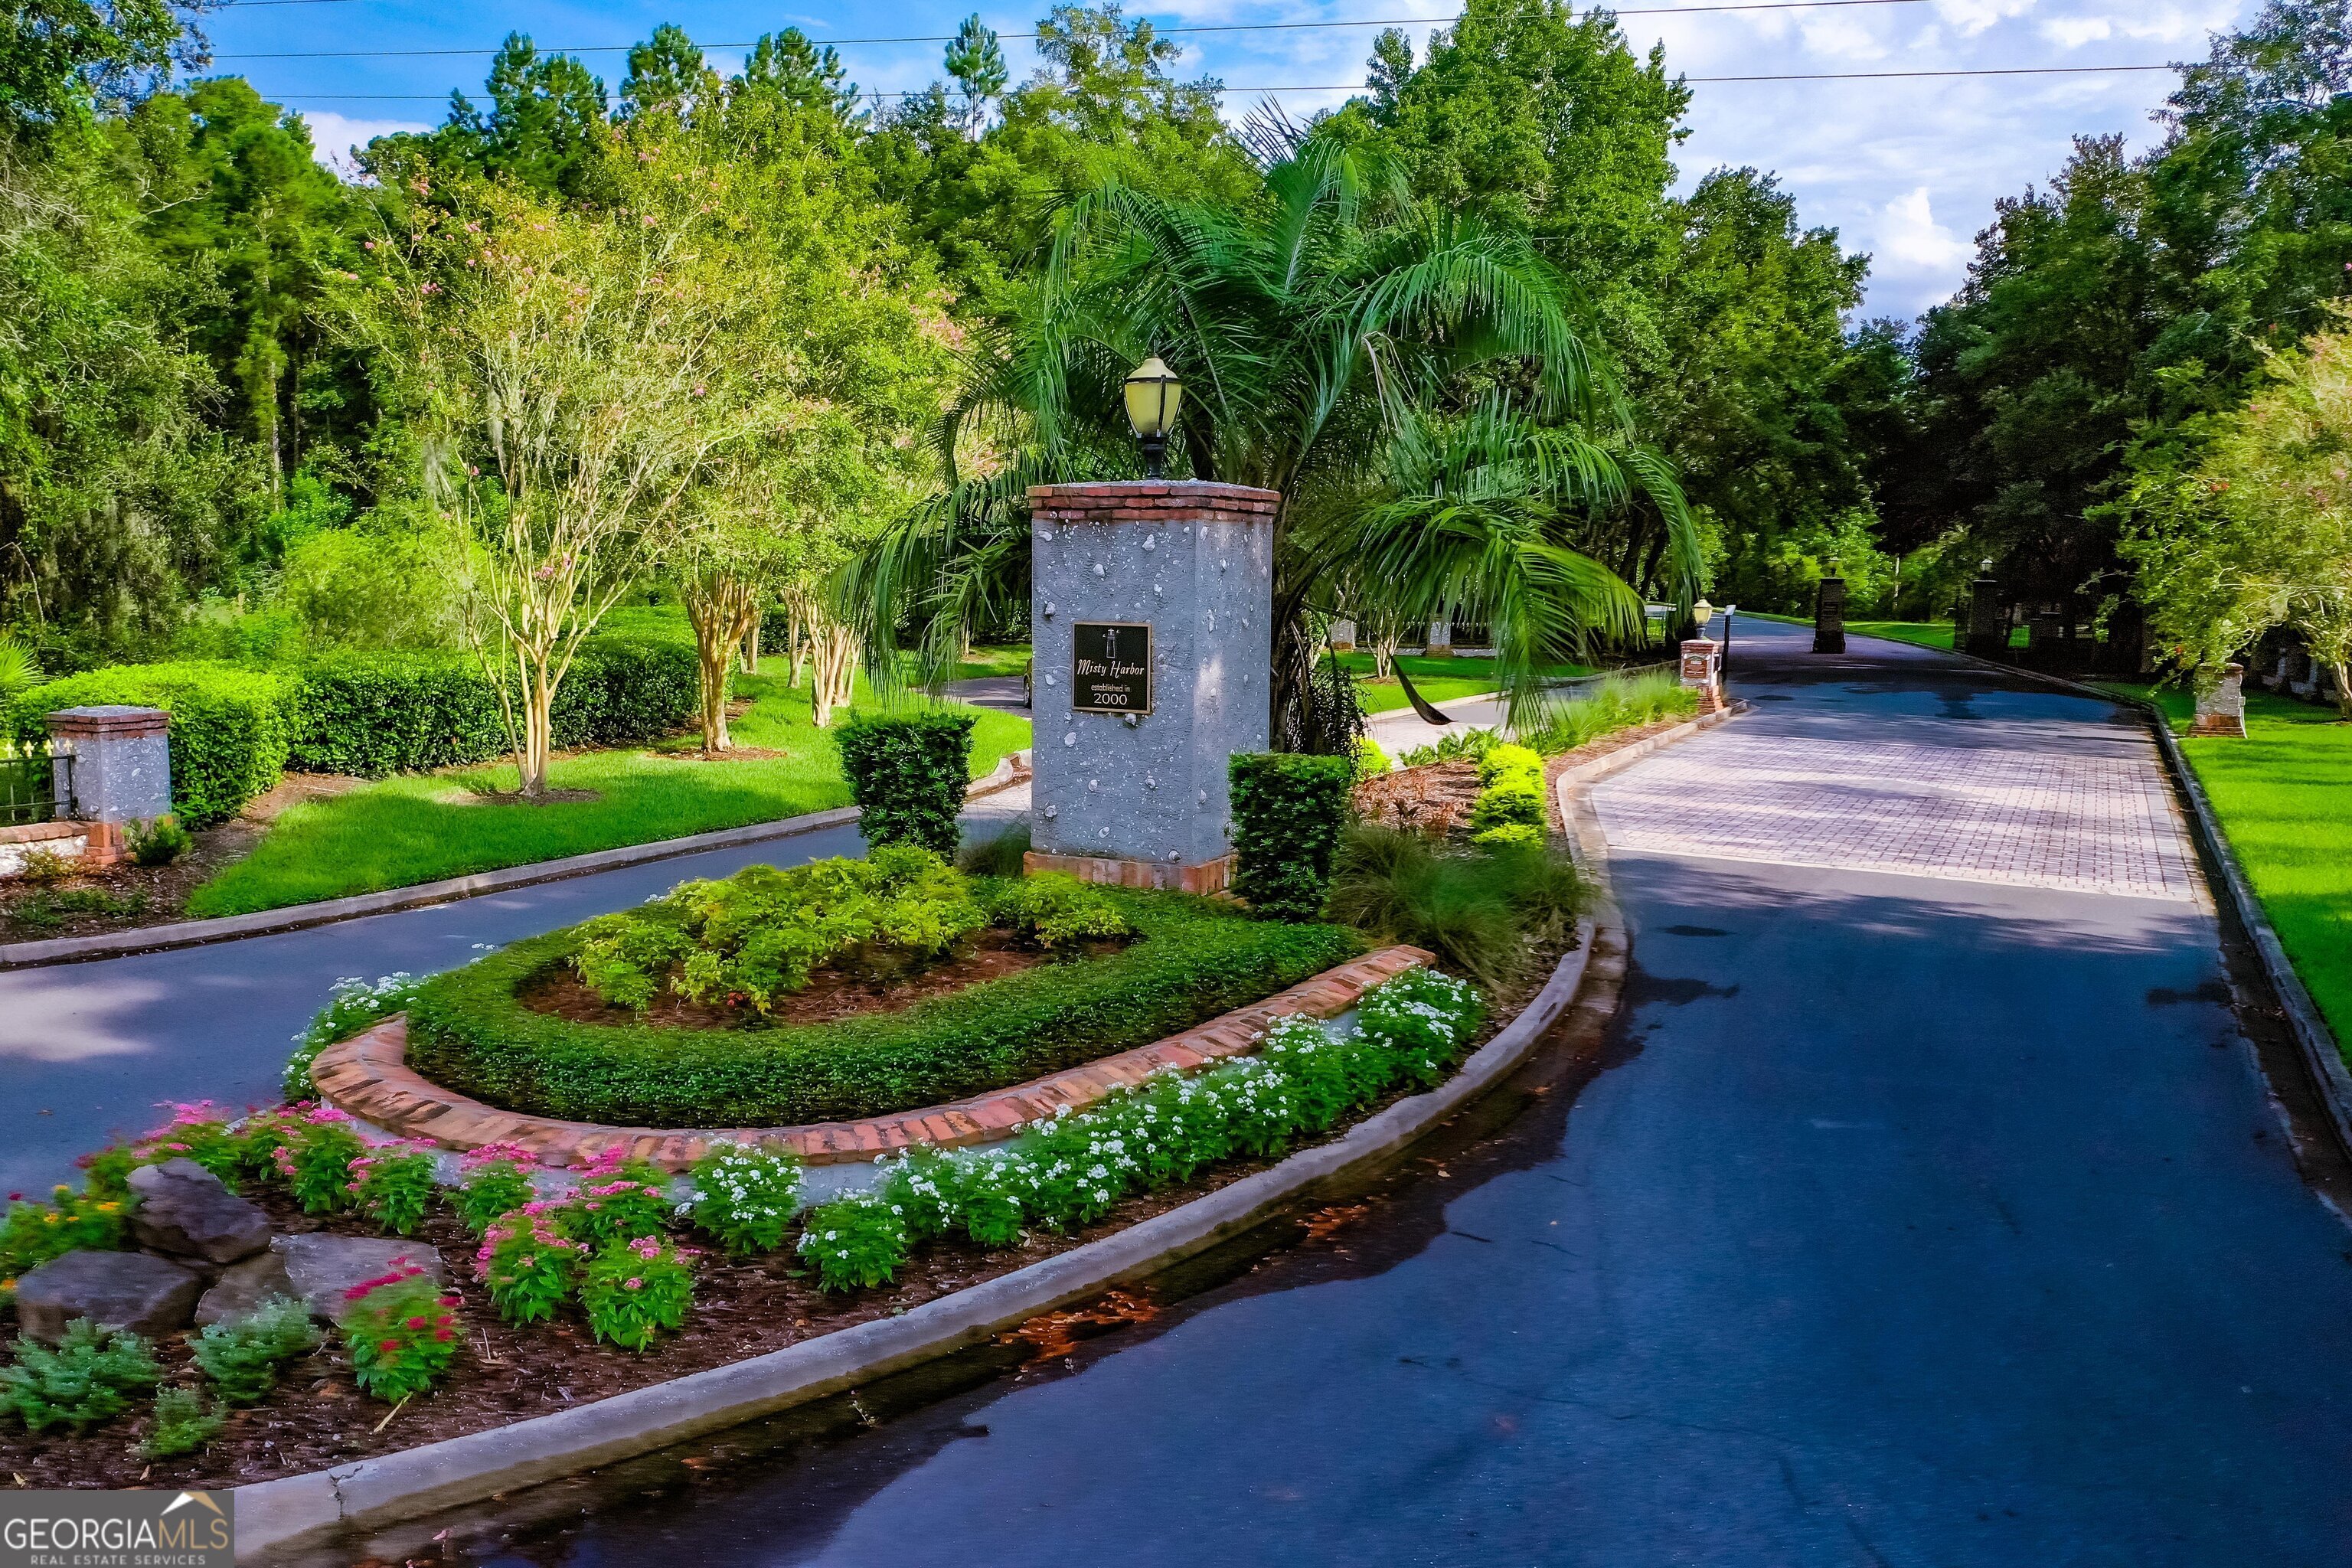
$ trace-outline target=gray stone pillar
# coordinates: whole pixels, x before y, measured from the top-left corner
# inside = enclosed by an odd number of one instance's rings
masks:
[[[2242,689],[2243,666],[2236,663],[2226,664],[2220,678],[2209,687],[2200,687],[2196,697],[2195,715],[2190,731],[2191,735],[2245,738],[2244,706]]]
[[[1843,654],[1845,650],[1843,622],[1848,589],[1847,582],[1840,576],[1832,575],[1821,578],[1817,587],[1813,651],[1817,653]]]
[[[152,820],[171,813],[168,712],[152,708],[104,705],[55,710],[47,715],[58,815],[89,823],[87,856],[103,865],[120,859],[124,850],[123,824]]]
[[[2007,616],[1998,581],[1988,574],[1979,576],[1971,585],[1969,617],[1965,638],[1965,651],[1981,658],[1999,658],[2008,650]]]
[[[1433,621],[1429,626],[1423,656],[1433,658],[1451,658],[1454,654],[1454,626],[1448,621]]]
[[[1330,647],[1337,652],[1346,653],[1355,651],[1358,633],[1356,622],[1352,619],[1336,619],[1331,623],[1327,639]]]
[[[1093,881],[1210,893],[1227,885],[1232,872],[1228,758],[1267,749],[1270,714],[1272,534],[1276,492],[1194,480],[1037,487],[1033,489],[1034,761],[1030,868],[1068,871]]]

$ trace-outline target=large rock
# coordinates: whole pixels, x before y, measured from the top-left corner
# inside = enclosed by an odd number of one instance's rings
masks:
[[[197,1303],[194,1321],[198,1328],[246,1316],[272,1296],[291,1297],[295,1295],[284,1258],[274,1251],[265,1251],[227,1267]]]
[[[317,1233],[306,1235],[275,1237],[270,1243],[271,1250],[284,1260],[292,1295],[305,1301],[314,1316],[331,1321],[340,1318],[349,1304],[344,1292],[360,1283],[389,1274],[401,1259],[422,1268],[437,1283],[444,1279],[440,1258],[433,1247],[421,1241],[355,1237]]]
[[[68,1323],[82,1317],[93,1320],[102,1328],[127,1330],[153,1339],[185,1325],[205,1287],[200,1275],[174,1262],[145,1253],[77,1249],[26,1273],[16,1284],[16,1304],[21,1330],[31,1338],[53,1342],[61,1338]]]
[[[190,1159],[179,1158],[133,1170],[128,1181],[138,1201],[131,1220],[139,1241],[151,1249],[225,1265],[260,1251],[269,1243],[269,1224],[267,1215],[256,1205],[231,1194],[215,1175]]]

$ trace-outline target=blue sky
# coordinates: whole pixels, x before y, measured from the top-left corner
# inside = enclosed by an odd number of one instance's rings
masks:
[[[1850,81],[1697,83],[1680,163],[1685,186],[1713,166],[1750,164],[1780,173],[1807,223],[1832,226],[1874,258],[1867,313],[1911,316],[1955,288],[1994,198],[2044,180],[2064,159],[2074,134],[2123,132],[2140,148],[2157,134],[2148,118],[2175,79],[2149,71],[2105,75]],[[611,85],[625,73],[622,50],[664,20],[680,23],[730,68],[741,51],[716,47],[795,24],[821,40],[947,33],[973,2],[870,5],[849,0],[796,0],[800,9],[775,9],[723,0],[627,0],[594,5],[542,0],[463,5],[431,0],[301,0],[301,4],[231,4],[207,20],[219,69],[243,71],[268,95],[305,112],[322,148],[332,152],[382,131],[434,122],[451,87],[478,88],[489,49],[511,28],[530,32],[541,46],[579,48]],[[2162,63],[2203,56],[2208,34],[2252,16],[2258,0],[1900,0],[1799,10],[1637,14],[1721,0],[1632,0],[1621,23],[1639,47],[1664,42],[1669,68],[1691,76]],[[1233,87],[1227,111],[1239,114],[1269,88],[1295,115],[1342,100],[1359,80],[1376,26],[1185,36],[1184,74],[1213,72]],[[1130,8],[1166,25],[1443,18],[1457,7],[1427,0],[1187,0],[1184,5]],[[853,80],[870,89],[918,89],[940,72],[939,45],[844,45]],[[1026,39],[1038,12],[983,3],[981,15],[1003,34],[1016,77],[1035,63]],[[237,58],[299,51],[478,50],[347,59]],[[1437,23],[1409,26],[1418,43]]]

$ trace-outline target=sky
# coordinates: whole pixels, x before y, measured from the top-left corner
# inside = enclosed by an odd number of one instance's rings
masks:
[[[1749,165],[1778,174],[1807,225],[1836,228],[1845,245],[1874,258],[1863,315],[1911,318],[1957,288],[1995,199],[2048,181],[2077,135],[2124,132],[2137,151],[2160,134],[2150,118],[2177,79],[2168,71],[1861,80],[1707,81],[1706,77],[2164,64],[2204,57],[2210,35],[2252,16],[2259,0],[1845,0],[1798,8],[1714,9],[1738,0],[1629,0],[1620,23],[1638,48],[1663,43],[1668,68],[1694,80],[1688,137],[1676,158],[1685,189],[1713,167]],[[760,33],[792,26],[840,45],[853,80],[867,90],[917,89],[940,75],[940,44],[845,41],[949,34],[974,0],[906,0],[887,6],[851,0],[787,0],[801,9],[774,9],[727,0],[514,0],[457,5],[443,0],[232,0],[206,18],[217,70],[242,72],[268,96],[302,112],[326,159],[387,130],[419,129],[440,119],[450,89],[478,89],[490,51],[509,29],[527,32],[544,48],[574,49],[615,89],[625,71],[625,49],[663,21],[679,23],[728,70]],[[1221,77],[1232,117],[1271,95],[1296,117],[1343,101],[1360,82],[1375,25],[1172,34],[1186,48],[1180,73]],[[1169,28],[1238,24],[1403,22],[1417,48],[1458,6],[1438,0],[1191,0],[1129,9]],[[981,16],[1002,33],[1016,79],[1034,66],[1033,10],[982,0]]]

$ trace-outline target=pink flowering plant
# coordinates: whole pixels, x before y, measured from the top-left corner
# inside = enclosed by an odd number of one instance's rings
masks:
[[[411,1236],[424,1216],[436,1193],[436,1144],[430,1140],[412,1139],[373,1146],[349,1163],[349,1191],[357,1207],[389,1234]]]
[[[161,1163],[178,1157],[191,1160],[216,1176],[234,1192],[245,1169],[244,1139],[230,1130],[226,1116],[209,1100],[194,1102],[163,1102],[172,1114],[168,1123],[142,1136],[133,1146],[133,1159],[140,1164]]]
[[[594,1338],[633,1350],[645,1350],[661,1331],[681,1329],[691,1300],[693,1282],[689,1251],[659,1236],[646,1236],[614,1242],[597,1254],[583,1268],[580,1288],[581,1302]]]
[[[780,1247],[798,1202],[802,1176],[800,1162],[793,1153],[721,1142],[691,1168],[692,1192],[687,1201],[696,1225],[730,1252],[744,1255],[770,1252]]]
[[[565,1208],[562,1221],[569,1235],[599,1251],[614,1240],[631,1240],[658,1233],[670,1208],[663,1173],[644,1160],[625,1160],[615,1148],[583,1169],[571,1203]]]
[[[491,1225],[501,1216],[531,1203],[537,1194],[530,1175],[537,1166],[537,1156],[527,1147],[516,1142],[485,1144],[461,1156],[462,1183],[455,1202],[462,1221],[475,1237],[482,1237]]]
[[[352,1207],[355,1200],[350,1169],[352,1161],[365,1153],[366,1146],[350,1123],[351,1117],[333,1107],[305,1102],[288,1109],[293,1114],[272,1154],[275,1168],[292,1196],[307,1214],[330,1214]]]
[[[355,1382],[368,1394],[385,1401],[399,1401],[431,1387],[446,1371],[459,1346],[458,1297],[444,1293],[422,1267],[399,1258],[385,1275],[360,1282],[344,1292],[345,1305],[338,1325],[352,1360]]]
[[[554,1214],[562,1205],[533,1200],[489,1223],[475,1257],[476,1276],[486,1287],[494,1309],[509,1322],[520,1324],[551,1320],[572,1294],[585,1247],[562,1234]]]

